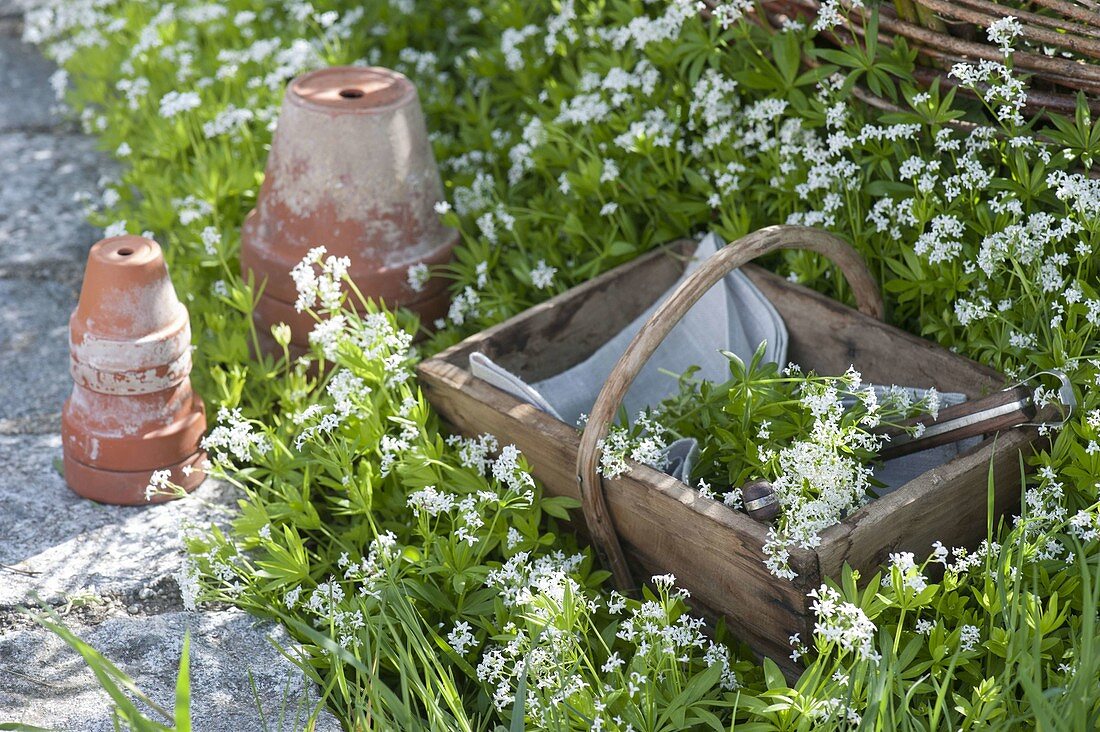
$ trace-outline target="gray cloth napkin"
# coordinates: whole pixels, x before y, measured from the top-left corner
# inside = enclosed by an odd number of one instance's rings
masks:
[[[638,376],[623,402],[629,417],[658,403],[678,390],[677,376],[695,364],[700,367],[695,378],[723,384],[729,377],[728,361],[719,351],[729,350],[748,362],[761,342],[767,342],[765,359],[780,364],[787,364],[788,334],[780,314],[745,274],[736,270],[725,277],[721,286],[712,287],[673,329]],[[649,308],[584,361],[555,376],[530,384],[478,352],[469,355],[471,374],[562,421],[574,425],[590,410],[602,387],[627,345],[671,292],[725,243],[712,232],[701,241],[680,279]],[[879,468],[875,475],[891,489],[926,471],[949,460],[978,442],[974,439],[891,460]],[[678,440],[665,449],[666,473],[686,483],[699,451],[694,438]],[[943,406],[960,403],[967,398],[961,394],[940,394]],[[908,387],[914,402],[924,398],[925,390]]]

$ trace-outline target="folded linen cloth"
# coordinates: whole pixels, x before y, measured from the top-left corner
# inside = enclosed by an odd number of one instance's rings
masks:
[[[677,375],[694,366],[700,366],[695,378],[721,384],[729,379],[728,360],[720,352],[728,349],[748,363],[761,342],[766,342],[765,359],[780,364],[787,364],[788,333],[779,313],[748,277],[737,269],[705,294],[675,327],[649,360],[628,392],[623,404],[629,417],[657,404],[679,390]],[[469,355],[471,374],[566,423],[575,425],[591,408],[608,376],[630,342],[669,294],[724,242],[712,232],[701,241],[680,279],[649,308],[585,360],[559,374],[530,384],[478,352]],[[875,476],[892,489],[956,456],[980,440],[974,439],[890,460],[878,469]],[[699,451],[695,439],[687,438],[672,443],[665,451],[667,473],[687,483]],[[941,403],[946,406],[963,402],[966,395],[941,392]],[[914,402],[925,398],[927,391],[914,387],[907,387]],[[881,393],[893,387],[874,387]]]

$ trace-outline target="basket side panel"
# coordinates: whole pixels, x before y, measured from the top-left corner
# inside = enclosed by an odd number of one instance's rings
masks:
[[[1037,437],[1034,429],[1022,428],[1000,433],[995,440],[988,439],[969,452],[920,476],[892,493],[869,504],[842,523],[823,532],[819,553],[823,574],[836,576],[845,560],[867,577],[886,561],[890,552],[911,551],[920,559],[930,553],[933,542],[940,541],[947,547],[976,547],[987,535],[987,502],[989,474],[992,469],[995,517],[1019,507],[1021,495],[1020,454],[1028,456]]]
[[[925,387],[934,386],[941,391],[961,392],[971,398],[979,397],[1004,386],[1005,378],[993,370],[955,354],[931,342],[879,321],[809,289],[795,284],[757,267],[749,266],[744,271],[777,308],[784,319],[790,335],[789,358],[805,368],[814,369],[823,374],[840,374],[852,365],[862,373],[865,381],[870,383]]]
[[[529,309],[443,352],[438,357],[464,369],[468,368],[468,356],[474,352],[484,353],[500,365],[530,382],[538,381],[557,374],[583,361],[646,310],[681,276],[686,263],[686,257],[697,244],[692,241],[682,241],[660,248]]]
[[[650,574],[674,573],[678,585],[689,589],[694,601],[725,617],[733,634],[750,645],[758,653],[768,655],[789,671],[796,669],[789,659],[788,637],[796,632],[809,637],[805,591],[820,584],[816,554],[801,552],[791,559],[800,576],[797,584],[775,578],[766,569],[762,552],[765,528],[720,503],[704,499],[675,479],[638,464],[627,475],[605,484],[610,513],[627,554]],[[549,494],[580,498],[575,468],[580,435],[575,430],[440,359],[430,359],[419,366],[422,387],[433,406],[463,434],[492,433],[504,444],[516,444]]]

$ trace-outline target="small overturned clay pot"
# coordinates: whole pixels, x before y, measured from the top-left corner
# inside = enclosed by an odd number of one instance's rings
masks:
[[[260,334],[268,334],[272,325],[283,321],[292,327],[294,345],[305,348],[313,319],[295,312],[296,288],[289,271],[314,247],[324,246],[331,255],[350,257],[349,275],[365,296],[414,310],[428,323],[445,315],[450,304],[445,280],[433,277],[419,293],[407,285],[407,269],[416,264],[438,265],[450,261],[459,233],[442,225],[434,206],[444,195],[415,87],[404,75],[382,68],[334,67],[296,77],[287,89],[256,208],[248,215],[242,230],[241,267],[246,277],[251,272],[264,289],[254,315]]]
[[[79,302],[70,319],[70,370],[75,386],[61,413],[65,480],[76,493],[100,502],[129,505],[146,503],[145,491],[154,470],[170,470],[170,481],[190,492],[206,478],[201,466],[206,457],[199,445],[206,426],[203,402],[190,386],[191,336],[188,312],[176,296],[159,246],[153,241],[139,236],[120,236],[99,241],[90,251]],[[169,495],[157,495],[152,502],[169,500]]]

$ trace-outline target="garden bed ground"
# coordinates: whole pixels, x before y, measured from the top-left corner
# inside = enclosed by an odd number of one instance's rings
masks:
[[[0,527],[0,720],[54,728],[88,730],[111,729],[109,700],[77,653],[18,610],[37,596],[63,616],[70,628],[124,668],[154,700],[171,707],[184,630],[191,628],[193,712],[207,730],[262,730],[250,676],[271,729],[277,727],[282,703],[292,716],[299,702],[316,704],[316,690],[306,686],[300,671],[278,654],[268,636],[287,647],[293,644],[280,627],[260,623],[236,608],[186,612],[174,575],[182,564],[181,521],[207,521],[234,499],[229,486],[210,480],[189,500],[146,508],[107,507],[76,497],[52,465],[61,453],[59,426],[61,405],[71,385],[67,370],[67,322],[78,293],[86,250],[98,238],[73,195],[94,188],[107,163],[94,149],[94,141],[76,132],[52,111],[51,65],[18,39],[20,3],[0,2],[0,350],[5,356],[0,365]],[[325,715],[317,729],[340,729],[333,717]]]
[[[52,6],[26,15],[25,36],[64,66],[55,78],[41,61],[0,61],[14,95],[0,106],[0,354],[0,459],[9,461],[0,507],[22,512],[0,543],[0,562],[51,577],[0,570],[0,581],[19,590],[0,615],[0,676],[42,676],[9,704],[28,722],[51,686],[67,687],[68,668],[41,654],[54,643],[12,612],[29,588],[41,588],[59,607],[93,575],[103,601],[70,611],[68,620],[164,698],[184,617],[170,576],[181,566],[173,527],[180,516],[214,516],[193,499],[161,509],[99,510],[72,498],[52,469],[58,413],[66,392],[65,321],[94,231],[83,228],[73,193],[91,188],[89,219],[114,233],[151,231],[162,245],[198,344],[191,376],[212,417],[206,443],[216,468],[244,497],[231,530],[187,537],[189,570],[210,613],[193,616],[195,727],[231,723],[217,701],[231,695],[244,714],[245,691],[210,668],[244,673],[240,655],[266,663],[264,633],[213,630],[230,606],[279,620],[301,644],[336,716],[350,729],[545,730],[822,729],[1089,729],[1100,714],[1099,564],[1100,344],[1100,189],[1094,176],[1100,126],[1083,106],[1074,118],[1023,119],[1026,85],[1010,68],[1018,25],[1008,17],[987,29],[1006,62],[956,71],[982,102],[921,86],[908,51],[867,30],[866,42],[837,50],[821,33],[847,21],[832,0],[820,18],[767,29],[737,0],[700,15],[695,0],[523,0],[321,2],[28,0]],[[788,637],[789,657],[808,671],[788,686],[772,658],[758,663],[728,631],[685,613],[677,578],[661,573],[641,599],[615,593],[590,552],[560,522],[576,501],[548,497],[530,472],[536,457],[494,440],[447,441],[412,372],[416,362],[673,239],[712,231],[728,240],[780,223],[828,228],[860,250],[886,298],[887,321],[1015,379],[1058,369],[1071,379],[1081,408],[1040,454],[1021,454],[1011,479],[1031,468],[1019,516],[987,523],[977,551],[939,542],[892,553],[874,577],[852,571],[811,591],[814,634]],[[462,235],[447,272],[409,270],[409,286],[446,274],[453,299],[444,324],[414,352],[389,313],[333,312],[342,261],[315,249],[298,270],[297,296],[333,317],[316,331],[311,365],[258,361],[251,315],[258,290],[240,277],[241,224],[256,201],[287,81],[312,69],[366,62],[399,70],[416,83],[445,185],[435,210]],[[702,430],[721,462],[691,500],[742,500],[711,486],[736,485],[764,470],[783,487],[829,486],[829,511],[787,511],[798,532],[770,543],[781,550],[865,495],[853,460],[836,479],[812,418],[841,404],[823,385],[795,394],[795,379],[765,374],[758,394],[685,395],[687,410],[728,426],[729,405],[745,417],[735,431]],[[814,257],[791,254],[761,264],[841,302],[851,293]],[[51,90],[65,99],[112,166],[48,112]],[[851,97],[857,85],[895,100],[901,111],[888,115]],[[983,495],[1005,487],[997,475],[974,488]],[[4,58],[28,57],[11,35]],[[37,82],[26,84],[6,69],[31,69]],[[230,497],[212,483],[199,498]],[[653,455],[656,441],[624,446]],[[755,371],[730,361],[731,376]]]

